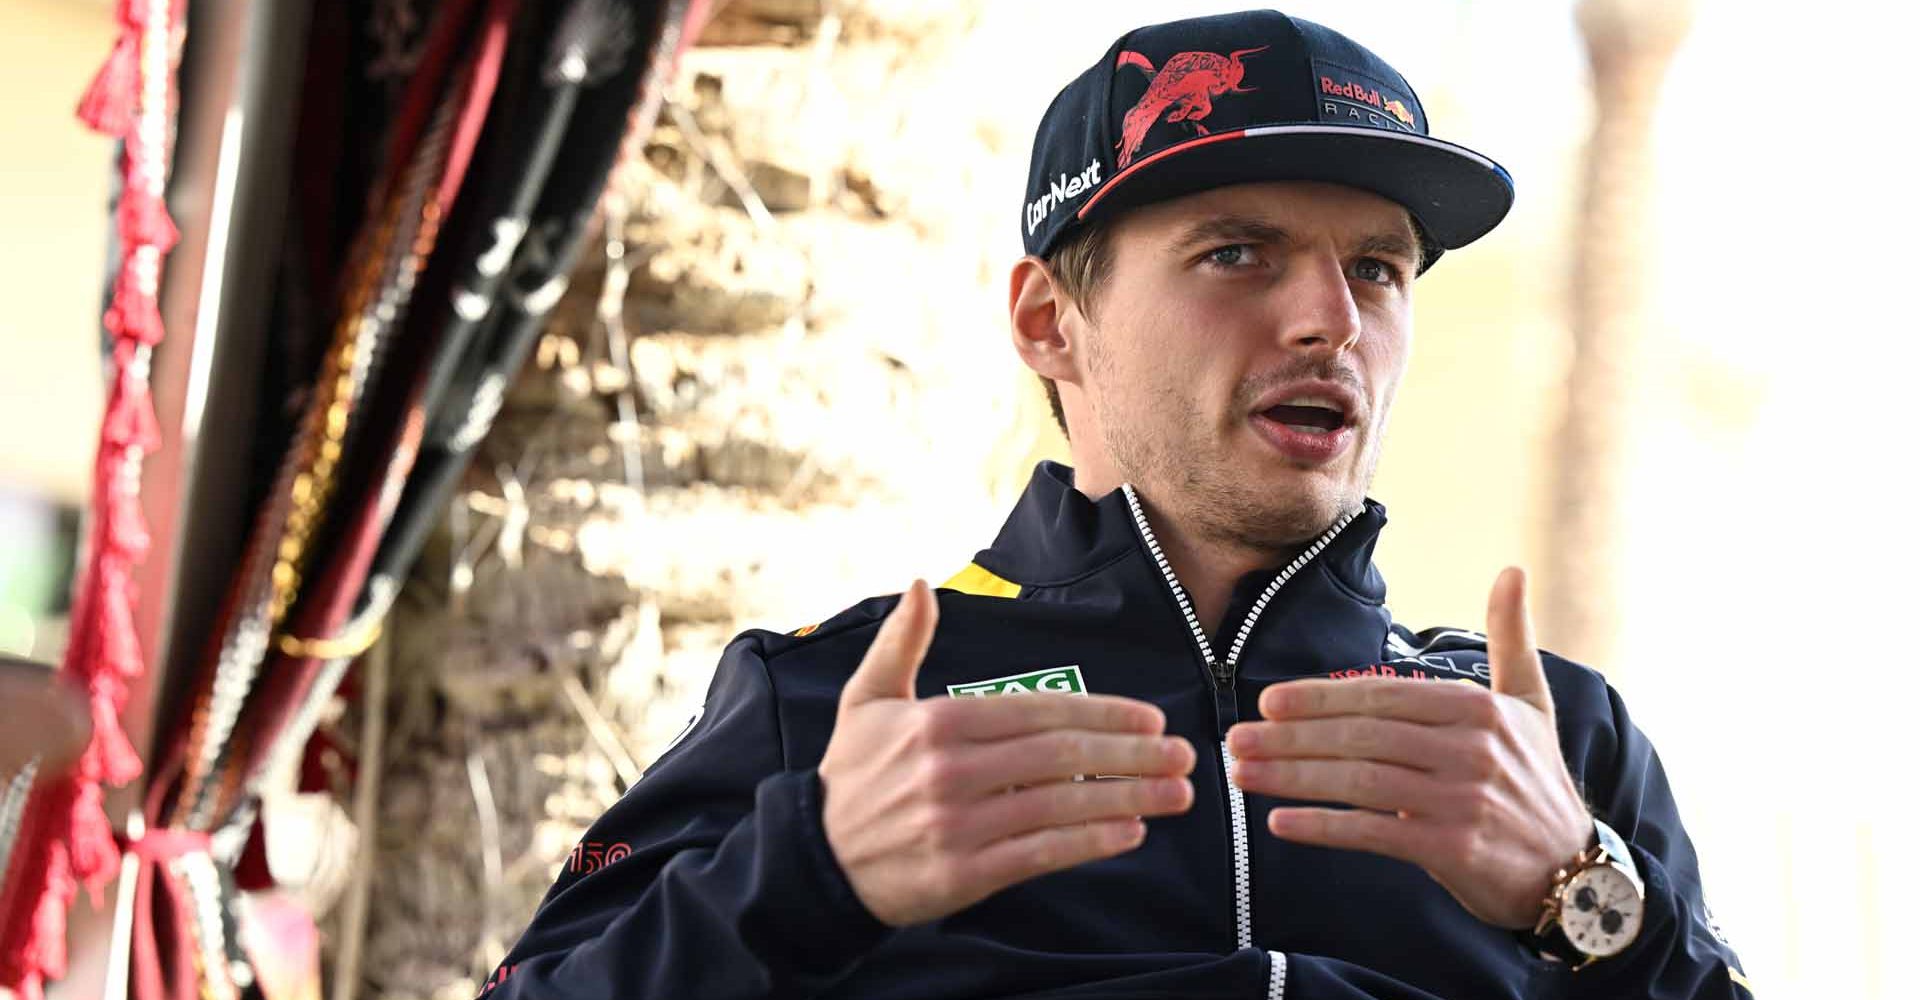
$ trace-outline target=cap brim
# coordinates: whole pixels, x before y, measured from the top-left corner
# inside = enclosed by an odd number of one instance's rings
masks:
[[[1291,124],[1255,127],[1199,137],[1152,154],[1118,172],[1077,214],[1081,221],[1100,219],[1126,209],[1232,184],[1281,180],[1306,180],[1337,183],[1373,192],[1405,206],[1421,227],[1431,258],[1440,250],[1461,248],[1491,231],[1510,210],[1515,194],[1510,174],[1497,163],[1467,148],[1418,134],[1340,125]]]

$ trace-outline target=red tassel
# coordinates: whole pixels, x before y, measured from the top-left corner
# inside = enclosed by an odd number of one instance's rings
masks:
[[[138,91],[139,46],[137,32],[128,29],[122,31],[108,57],[96,74],[77,107],[76,113],[80,120],[96,132],[113,137],[124,137],[131,131]]]
[[[102,792],[98,784],[83,784],[74,802],[69,841],[71,871],[76,880],[95,890],[112,876],[119,860],[119,850],[104,812]]]
[[[117,511],[105,527],[108,533],[107,542],[116,557],[131,563],[142,562],[151,547],[151,538],[138,495],[120,490],[109,502]]]
[[[124,253],[130,254],[136,244],[155,246],[163,253],[171,250],[178,242],[179,234],[176,226],[168,213],[163,199],[155,197],[145,191],[129,190],[123,193],[119,211],[120,234]]]
[[[104,325],[115,337],[129,337],[148,345],[159,343],[164,334],[161,318],[154,298],[141,289],[131,267],[124,267],[116,283],[114,299],[104,318]]]
[[[98,630],[95,637],[98,647],[95,652],[100,662],[110,665],[121,675],[130,678],[138,675],[141,659],[132,613],[135,596],[131,572],[132,564],[115,554],[106,554],[99,561],[100,579],[90,607],[95,619],[91,624]]]
[[[103,633],[99,638],[97,654],[101,662],[111,668],[113,672],[123,678],[130,679],[139,676],[143,663],[137,637],[132,631],[132,621],[128,603],[117,601],[118,609],[109,607],[99,620]],[[128,630],[124,632],[105,631],[110,623],[115,623]]]
[[[65,977],[67,962],[65,943],[65,915],[78,887],[72,877],[67,851],[64,844],[55,841],[50,847],[46,872],[46,886],[32,919],[32,927],[24,949],[29,969],[37,970],[37,976],[30,973],[22,989],[23,998],[40,996],[40,980],[46,978],[60,979]]]
[[[119,375],[102,427],[103,440],[119,447],[139,447],[144,454],[150,454],[162,444],[147,382],[124,369]]]
[[[144,766],[126,734],[117,723],[118,713],[115,709],[104,719],[100,719],[101,713],[96,712],[96,725],[99,735],[102,775],[103,781],[116,787],[123,786],[141,775]],[[103,830],[107,829],[103,813],[101,824]],[[112,726],[103,725],[108,720],[114,721]]]

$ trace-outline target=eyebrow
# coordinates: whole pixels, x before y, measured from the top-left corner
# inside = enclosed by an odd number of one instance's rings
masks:
[[[1420,259],[1420,251],[1408,234],[1375,234],[1362,239],[1352,252],[1358,256],[1370,256],[1391,258],[1416,264]]]
[[[1202,245],[1238,243],[1285,246],[1294,242],[1292,235],[1282,227],[1252,216],[1234,215],[1219,215],[1200,220],[1177,234],[1166,246],[1169,253],[1180,254]],[[1412,237],[1410,221],[1405,232],[1377,232],[1364,237],[1349,251],[1356,256],[1378,256],[1418,263],[1421,252]]]
[[[1177,254],[1205,244],[1249,243],[1253,244],[1286,245],[1293,242],[1292,236],[1283,228],[1250,216],[1220,215],[1204,219],[1186,228],[1167,244],[1168,252]]]

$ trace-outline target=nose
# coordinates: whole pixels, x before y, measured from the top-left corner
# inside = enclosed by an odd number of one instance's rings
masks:
[[[1277,289],[1282,312],[1281,341],[1288,347],[1337,353],[1348,350],[1361,334],[1361,319],[1344,267],[1337,255],[1330,253],[1304,254]]]

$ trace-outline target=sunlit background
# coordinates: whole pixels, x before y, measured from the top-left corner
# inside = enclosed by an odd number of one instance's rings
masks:
[[[1919,937],[1909,736],[1920,687],[1903,645],[1914,603],[1915,522],[1906,500],[1913,471],[1914,267],[1913,50],[1920,10],[1908,3],[1834,0],[1815,6],[1736,0],[1704,0],[1664,83],[1654,135],[1652,228],[1635,245],[1651,282],[1632,401],[1616,418],[1629,450],[1616,661],[1600,664],[1661,750],[1701,857],[1710,900],[1763,998],[1906,997],[1916,988],[1900,951]],[[1481,245],[1450,255],[1420,283],[1416,349],[1376,491],[1394,516],[1379,553],[1400,622],[1480,626],[1487,588],[1500,566],[1542,558],[1548,449],[1564,367],[1575,198],[1591,114],[1584,49],[1566,0],[1298,0],[1287,9],[1360,38],[1419,87],[1436,134],[1490,154],[1516,175],[1520,197],[1509,220]],[[109,0],[0,0],[0,209],[5,310],[0,336],[0,649],[58,659],[62,601],[101,402],[97,327],[110,147],[71,121],[72,104],[113,35]],[[1130,26],[1240,5],[1110,0],[1099,3],[987,3],[975,40],[978,74],[1019,75],[999,116],[1009,141],[991,250],[1011,264],[1027,141],[1051,92]],[[961,562],[999,515],[989,510],[938,545]],[[820,615],[862,594],[809,595]],[[980,349],[1015,363],[998,336],[981,336]]]

